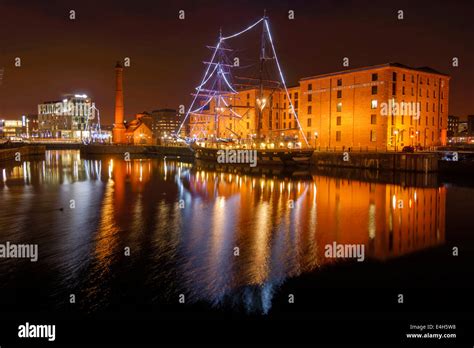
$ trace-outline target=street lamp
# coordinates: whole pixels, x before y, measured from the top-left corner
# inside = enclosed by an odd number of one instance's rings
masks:
[[[314,147],[316,148],[318,136],[318,132],[315,132],[314,135],[314,140],[315,138],[314,144],[315,142]]]
[[[394,133],[395,143],[395,150],[397,153],[398,149],[398,136],[399,132],[397,128],[393,133]]]

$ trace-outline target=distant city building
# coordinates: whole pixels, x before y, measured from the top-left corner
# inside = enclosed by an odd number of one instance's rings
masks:
[[[152,118],[152,127],[153,133],[156,139],[161,142],[167,139],[171,139],[173,135],[175,135],[180,125],[180,116],[175,109],[159,109],[157,110],[153,110],[151,114]]]
[[[104,140],[104,142],[109,143],[113,142],[112,141],[113,131],[113,125],[101,125],[101,132],[103,136]]]
[[[459,121],[459,117],[451,115],[449,115],[448,118],[448,137],[452,137],[457,135],[458,133]]]
[[[95,119],[95,111],[91,99],[84,95],[67,95],[64,99],[55,101],[49,101],[38,105],[38,132],[40,137],[45,137],[69,139],[74,139],[78,140],[84,138],[89,116]]]
[[[21,120],[0,120],[0,137],[5,138],[11,138],[22,137],[24,130],[23,124]]]
[[[29,114],[27,115],[23,115],[22,118],[22,123],[24,130],[24,136],[28,138],[33,138],[38,137],[39,130],[38,119],[38,115],[36,114]]]
[[[460,121],[458,118],[456,133],[452,136],[450,136],[449,141],[452,145],[453,143],[460,144],[470,144],[474,143],[474,134],[473,130],[469,131],[469,115],[468,117],[468,121]],[[473,117],[471,114],[471,122],[472,124],[472,119]]]
[[[474,115],[468,115],[467,118],[467,129],[468,135],[473,136],[474,134]]]
[[[460,134],[467,135],[468,127],[468,122],[466,121],[459,121],[458,124],[458,134]]]

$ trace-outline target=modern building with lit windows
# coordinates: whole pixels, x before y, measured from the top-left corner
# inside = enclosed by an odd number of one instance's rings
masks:
[[[85,95],[76,94],[66,96],[61,100],[44,102],[38,105],[38,132],[40,137],[49,138],[58,138],[75,140],[79,140],[86,136],[86,127],[89,117],[95,118],[95,111],[91,99]]]
[[[23,124],[21,120],[0,120],[0,138],[18,138],[22,136],[24,129]]]

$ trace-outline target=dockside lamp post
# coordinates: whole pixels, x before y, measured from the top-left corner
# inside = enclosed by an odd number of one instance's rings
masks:
[[[397,128],[396,130],[394,130],[395,146],[395,152],[398,152],[398,136],[399,132]]]

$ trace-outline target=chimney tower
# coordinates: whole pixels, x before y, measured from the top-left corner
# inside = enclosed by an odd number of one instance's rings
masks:
[[[113,134],[113,143],[126,143],[125,134],[124,117],[123,89],[123,68],[119,61],[116,63],[115,70],[116,87],[115,94],[115,112]]]

